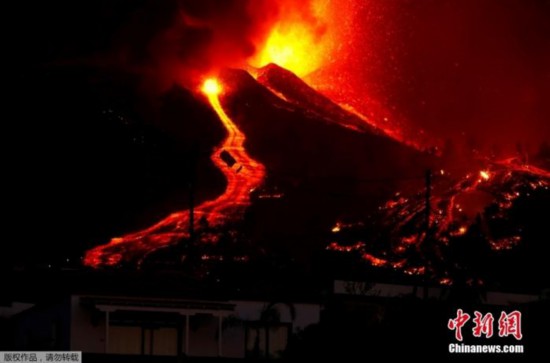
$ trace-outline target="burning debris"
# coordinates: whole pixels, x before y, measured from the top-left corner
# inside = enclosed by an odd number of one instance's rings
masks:
[[[492,254],[513,249],[522,244],[523,226],[512,217],[516,205],[539,193],[548,195],[550,191],[550,173],[537,167],[523,164],[515,159],[508,159],[503,161],[492,163],[488,169],[469,174],[447,187],[436,185],[432,189],[440,189],[430,197],[428,205],[425,190],[407,198],[398,195],[380,208],[380,213],[373,221],[373,226],[368,238],[354,244],[332,242],[326,249],[331,251],[358,253],[360,257],[374,267],[381,267],[394,269],[410,275],[421,275],[428,274],[430,278],[443,281],[447,284],[453,283],[453,277],[457,272],[475,275],[475,271],[463,271],[469,267],[459,265],[465,262],[456,260],[456,248],[472,240],[477,246],[470,253],[475,254],[479,249]],[[331,232],[336,233],[346,231],[343,224],[337,223]],[[450,182],[442,180],[439,184],[446,185]]]

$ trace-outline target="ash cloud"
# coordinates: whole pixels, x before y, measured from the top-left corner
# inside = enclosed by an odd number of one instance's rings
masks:
[[[305,21],[317,21],[310,10],[311,0],[297,2],[288,0],[116,0],[54,0],[46,2],[31,0],[23,4],[15,3],[9,12],[13,17],[16,36],[11,37],[8,54],[13,66],[25,71],[29,68],[73,64],[112,69],[116,72],[127,72],[136,74],[146,81],[146,86],[164,90],[176,82],[191,87],[208,73],[224,67],[242,67],[266,38],[273,25],[285,14],[291,11]]]
[[[295,10],[303,19],[315,21],[309,11],[310,1],[299,2],[299,4],[281,0],[231,0],[227,1],[215,0],[194,1],[190,0],[172,0],[167,2],[146,1],[133,15],[131,19],[117,35],[113,49],[117,60],[122,66],[131,68],[146,75],[147,80],[156,88],[164,89],[174,83],[179,83],[189,87],[195,85],[203,77],[224,67],[244,67],[248,58],[253,55],[281,14]]]

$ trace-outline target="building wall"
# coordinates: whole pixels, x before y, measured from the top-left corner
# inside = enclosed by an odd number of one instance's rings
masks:
[[[223,356],[233,358],[243,358],[245,355],[245,331],[244,326],[241,324],[237,326],[232,326],[226,327],[223,331]]]
[[[108,354],[134,354],[138,355],[141,354],[142,346],[142,331],[141,327],[123,326],[109,326],[109,331]]]
[[[105,313],[99,313],[95,314],[91,311],[84,308],[80,305],[80,296],[71,296],[71,350],[82,351],[88,353],[105,353]]]
[[[430,287],[407,285],[376,283],[371,283],[335,280],[334,283],[334,294],[356,295],[386,297],[400,297],[408,295],[413,295],[418,298],[423,299],[445,300],[449,298],[450,292],[450,288],[440,287]],[[482,303],[490,305],[503,305],[501,306],[527,303],[537,301],[540,296],[534,295],[489,291],[479,295]],[[472,293],[476,293],[476,289],[472,289]]]
[[[105,353],[105,313],[84,307],[80,303],[80,297],[74,295],[71,299],[71,349],[91,353]],[[259,301],[229,301],[236,306],[234,313],[224,317],[222,324],[222,356],[233,358],[244,358],[246,354],[246,322],[259,322],[264,311],[271,303]],[[219,317],[210,313],[190,315],[189,338],[189,356],[198,357],[218,357]],[[109,353],[130,354],[141,354],[143,334],[141,326],[115,326],[111,325],[109,331]],[[287,323],[296,331],[312,324],[319,323],[321,306],[314,304],[295,303],[293,307],[296,313],[294,320],[288,306],[284,304],[275,304],[274,308],[280,313],[280,323]],[[177,354],[177,328],[154,328],[154,340],[153,354],[158,355],[167,355],[172,356]],[[289,334],[278,334],[275,328],[270,338],[273,347],[283,347],[286,343],[287,338],[278,339],[278,336],[285,337]],[[146,329],[144,342],[146,354],[151,351],[149,344],[150,331]],[[185,319],[181,318],[182,327],[181,346],[185,351]]]
[[[218,317],[204,314],[198,314],[190,317],[190,327],[189,346],[190,350],[189,355],[199,357],[217,357],[217,350]]]
[[[152,353],[153,355],[168,356],[178,356],[178,346],[177,341],[178,337],[178,333],[176,328],[164,327],[166,328],[160,328],[148,331],[148,335],[153,334],[153,342]]]

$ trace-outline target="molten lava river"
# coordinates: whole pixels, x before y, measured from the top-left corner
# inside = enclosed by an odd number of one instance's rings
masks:
[[[196,207],[193,214],[195,228],[200,228],[198,221],[205,218],[210,226],[220,225],[232,218],[238,218],[250,203],[249,193],[261,184],[265,175],[265,170],[264,166],[250,157],[244,148],[245,136],[225,112],[220,102],[220,96],[223,92],[222,86],[216,79],[210,78],[205,81],[202,87],[203,92],[225,128],[227,136],[221,145],[215,148],[211,156],[211,160],[223,173],[228,182],[224,193],[214,200],[207,201]],[[159,249],[176,243],[184,238],[188,238],[191,220],[189,211],[180,211],[174,213],[151,227],[141,231],[112,239],[108,244],[98,246],[86,252],[84,264],[91,267],[110,266],[116,265],[122,262],[135,262],[139,265],[150,253]]]

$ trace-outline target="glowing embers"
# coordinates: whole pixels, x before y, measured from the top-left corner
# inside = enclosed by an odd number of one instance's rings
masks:
[[[492,250],[497,251],[506,250],[510,250],[517,246],[521,241],[521,237],[519,236],[509,236],[511,237],[507,237],[496,240],[490,240],[489,243]]]
[[[405,133],[405,130],[399,124],[388,122],[388,117],[380,116],[384,113],[381,109],[376,112],[371,112],[375,115],[369,117],[362,113],[356,108],[348,104],[342,103],[337,104],[344,110],[355,116],[364,123],[390,138],[418,150],[426,150],[435,148],[434,151],[438,150],[435,143],[422,140],[412,132]],[[362,129],[358,127],[356,131],[360,131]]]
[[[362,250],[365,246],[366,245],[362,242],[358,242],[352,245],[346,245],[348,246],[341,245],[336,242],[333,242],[327,246],[327,250],[329,250],[341,252],[345,252],[358,251]]]
[[[364,226],[363,222],[350,222],[346,223],[338,221],[335,224],[331,230],[333,233],[337,233],[347,229],[360,228]]]
[[[404,266],[406,261],[404,259],[392,261],[383,258],[377,257],[370,253],[366,252],[367,248],[366,244],[362,242],[358,242],[354,244],[350,245],[343,245],[336,242],[331,242],[326,248],[326,250],[331,251],[342,253],[353,253],[357,254],[362,259],[368,262],[373,266],[378,267],[384,267],[396,269],[400,269]]]
[[[411,126],[393,110],[382,104],[379,100],[371,99],[372,93],[362,82],[358,85],[357,80],[361,78],[355,67],[369,67],[363,63],[357,64],[357,55],[367,51],[369,46],[367,42],[355,43],[356,37],[364,39],[357,31],[365,19],[355,17],[362,13],[360,9],[369,5],[359,1],[343,0],[336,1],[324,0],[310,0],[308,1],[278,1],[272,15],[274,20],[265,36],[254,39],[256,52],[247,60],[251,74],[267,88],[284,101],[304,108],[309,112],[317,113],[324,121],[336,123],[343,127],[358,132],[371,132],[384,135],[418,150],[433,153],[439,153],[441,142],[427,135],[423,131]],[[275,65],[296,75],[319,95],[323,96],[330,100],[330,105],[321,112],[311,105],[305,104],[303,95],[296,96],[295,92],[285,92],[284,88],[288,88],[288,81],[282,89],[279,84],[272,83],[261,76],[265,69]],[[358,52],[351,50],[358,45],[362,49]]]
[[[298,108],[328,123],[332,123],[356,132],[382,135],[419,150],[434,152],[438,150],[433,144],[426,142],[421,143],[413,140],[410,136],[418,131],[405,134],[399,125],[387,122],[388,117],[381,115],[386,113],[377,109],[369,113],[368,117],[358,112],[355,108],[336,102],[331,98],[319,91],[287,69],[274,64],[270,64],[259,69],[251,71],[258,82],[268,89],[276,96],[286,103]]]
[[[509,159],[491,164],[489,168],[469,174],[455,182],[446,181],[443,185],[435,185],[430,202],[431,210],[428,227],[426,208],[425,191],[404,198],[400,193],[379,208],[379,214],[371,217],[368,230],[358,230],[353,234],[343,228],[341,223],[335,224],[338,230],[333,232],[332,242],[327,250],[350,254],[359,252],[358,258],[377,268],[395,269],[409,275],[425,274],[430,279],[445,285],[453,284],[456,277],[469,284],[481,284],[483,280],[477,274],[483,271],[471,272],[473,261],[481,255],[487,261],[500,258],[505,251],[512,250],[522,242],[526,235],[522,222],[516,216],[536,198],[549,197],[550,175],[547,171]],[[353,237],[364,242],[355,245]]]
[[[227,185],[224,193],[214,200],[207,201],[197,206],[194,211],[194,229],[200,231],[204,224],[213,227],[222,225],[227,222],[241,217],[244,210],[250,203],[250,191],[255,189],[262,183],[265,173],[264,166],[248,156],[244,147],[245,136],[225,112],[220,102],[219,95],[223,93],[223,88],[219,81],[213,78],[209,78],[203,83],[201,90],[207,97],[210,104],[215,111],[226,130],[227,136],[221,145],[214,150],[211,156],[211,160],[223,173],[227,180]],[[189,236],[190,225],[191,221],[189,211],[181,211],[174,213],[151,227],[141,231],[112,239],[108,244],[95,247],[87,252],[84,259],[84,264],[91,267],[112,266],[122,263],[135,263],[139,265],[149,254],[161,248],[176,244]],[[209,238],[206,233],[204,239],[196,242],[215,243],[216,237]],[[223,155],[229,155],[234,162],[229,164]]]
[[[464,225],[462,226],[461,226],[455,230],[449,232],[450,236],[454,237],[461,236],[465,235],[467,233],[468,229],[468,227]]]

